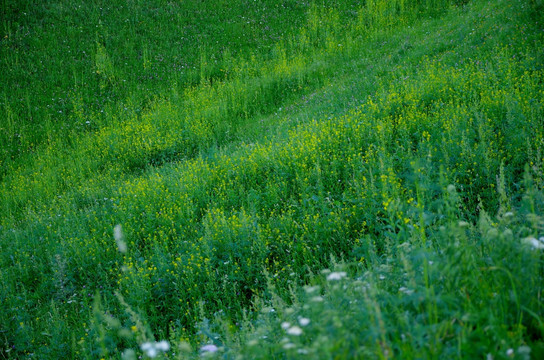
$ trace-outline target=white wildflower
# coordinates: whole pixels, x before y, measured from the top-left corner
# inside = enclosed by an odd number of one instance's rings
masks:
[[[170,346],[168,342],[164,340],[157,343],[156,344],[156,348],[161,351],[166,352],[170,349]]]
[[[285,330],[289,329],[291,325],[289,322],[282,322],[281,325],[282,329]]]
[[[123,236],[122,232],[122,228],[120,224],[119,224],[114,227],[114,237],[116,241],[117,241],[121,240]]]
[[[124,240],[124,238],[121,225],[117,224],[114,228],[114,238],[117,244],[118,248],[118,249],[121,253],[125,253],[127,250],[127,246]]]
[[[329,281],[333,281],[340,280],[346,277],[347,276],[346,272],[332,272],[327,276],[327,280]]]
[[[414,293],[414,290],[404,287],[400,287],[399,290],[401,292],[405,293],[406,295],[410,295]]]
[[[323,297],[319,296],[316,296],[312,298],[311,301],[314,302],[323,302],[324,298],[323,300]]]
[[[157,356],[161,351],[164,352],[168,351],[170,349],[170,345],[167,341],[163,340],[164,341],[156,342],[146,342],[140,345],[141,350],[148,356],[148,357],[153,358]]]
[[[149,342],[145,342],[140,345],[140,347],[142,351],[146,351],[154,347],[153,343]]]
[[[154,344],[149,342],[144,342],[146,343],[141,344],[140,348],[147,356],[152,358],[156,356],[158,354],[158,350],[155,348]]]
[[[218,351],[219,350],[217,346],[212,344],[208,344],[201,347],[200,350],[203,353],[214,353]]]
[[[536,249],[544,249],[544,237],[540,237],[537,241],[537,239],[533,237],[528,237],[524,239],[523,238],[523,242],[531,246]]]
[[[283,345],[283,349],[287,350],[292,349],[296,347],[296,345],[292,343],[287,343]]]
[[[293,326],[287,330],[287,334],[295,336],[300,336],[303,332],[301,328],[297,326]]]
[[[305,326],[309,325],[311,321],[309,318],[306,318],[302,317],[300,318],[299,319],[299,324],[304,327]]]
[[[514,350],[511,348],[506,351],[506,355],[509,357],[513,357],[514,355]]]

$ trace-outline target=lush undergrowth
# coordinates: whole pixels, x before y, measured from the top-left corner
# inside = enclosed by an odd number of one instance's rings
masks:
[[[31,3],[15,8],[3,3],[2,72],[7,74],[2,91],[0,217],[0,358],[136,358],[140,356],[174,358],[210,357],[239,358],[538,358],[544,356],[543,289],[544,254],[544,27],[541,1],[373,1],[335,1],[326,5],[296,1],[166,2],[129,2],[122,5]]]

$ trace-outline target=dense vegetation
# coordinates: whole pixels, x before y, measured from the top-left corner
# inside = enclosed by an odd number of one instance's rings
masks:
[[[456,1],[452,0],[218,1],[37,1],[1,2],[0,75],[0,359],[81,359],[158,357],[291,358],[544,358],[544,81],[544,3],[540,0]]]

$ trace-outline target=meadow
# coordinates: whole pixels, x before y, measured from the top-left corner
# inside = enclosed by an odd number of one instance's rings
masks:
[[[544,6],[543,0],[472,0],[196,1],[23,1],[1,3],[0,62],[0,359],[183,359],[202,358],[247,359],[450,359],[538,359],[544,357]]]

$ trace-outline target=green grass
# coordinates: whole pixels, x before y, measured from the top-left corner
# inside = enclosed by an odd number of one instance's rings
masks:
[[[544,354],[543,291],[544,203],[544,77],[542,1],[385,1],[309,3],[296,1],[166,2],[22,2],[17,6],[2,2],[1,74],[6,74],[2,85],[0,140],[0,358],[80,359],[145,357],[143,343],[167,340],[171,348],[158,356],[166,358],[222,357],[227,358],[541,358]],[[218,351],[202,353],[206,343]]]

